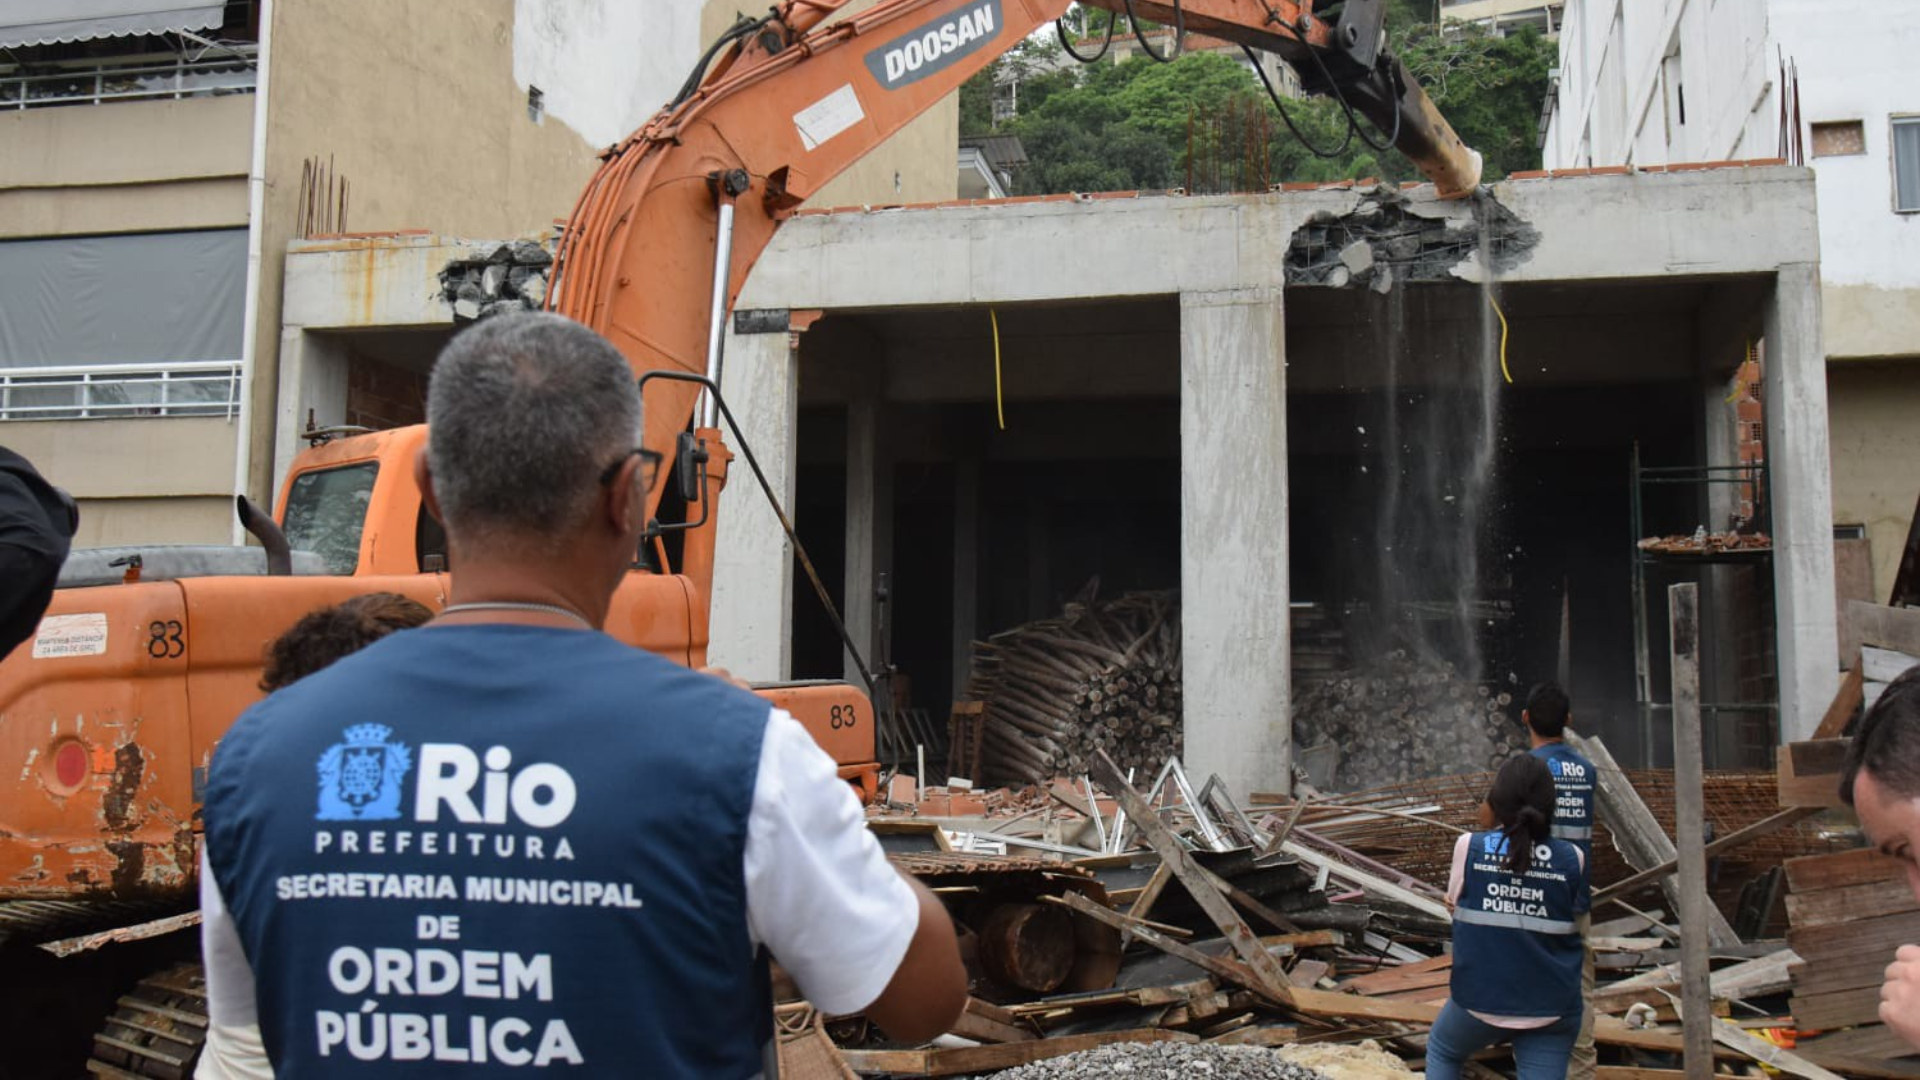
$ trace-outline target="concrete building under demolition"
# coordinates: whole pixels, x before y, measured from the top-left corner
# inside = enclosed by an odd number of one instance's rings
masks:
[[[1240,792],[1273,789],[1294,761],[1293,695],[1385,652],[1416,653],[1503,694],[1559,673],[1571,683],[1577,725],[1605,736],[1625,764],[1667,762],[1665,583],[1699,580],[1706,608],[1709,765],[1770,767],[1772,747],[1815,725],[1836,686],[1835,594],[1814,182],[1803,168],[1676,168],[1664,173],[1566,176],[1493,185],[1488,201],[1439,203],[1429,190],[1329,188],[1206,198],[1110,195],[803,213],[785,225],[746,283],[727,336],[724,387],[734,415],[868,656],[897,670],[894,694],[940,719],[965,688],[970,642],[1055,612],[1097,578],[1101,595],[1178,590],[1186,760]],[[344,422],[349,360],[414,387],[452,331],[461,266],[495,248],[423,235],[296,242],[287,258],[276,475],[297,448],[297,421]],[[722,500],[710,659],[754,679],[842,676],[843,652],[752,478],[741,469]],[[1743,398],[1763,406],[1763,454],[1737,416]],[[1356,718],[1360,728],[1421,723],[1383,705]]]

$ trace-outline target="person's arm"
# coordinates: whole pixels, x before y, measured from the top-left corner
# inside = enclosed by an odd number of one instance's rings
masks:
[[[749,926],[756,940],[765,945],[815,1006],[829,1014],[864,1013],[897,1041],[921,1042],[948,1031],[965,1007],[968,989],[954,930],[943,906],[929,890],[896,872],[867,828],[859,801],[803,727],[782,711],[774,710],[767,726],[753,797],[745,859]]]
[[[1457,838],[1450,867],[1446,895],[1447,905],[1451,908],[1456,905],[1463,886],[1467,858],[1470,850],[1472,833],[1463,833]]]
[[[201,931],[209,1021],[207,1039],[195,1074],[196,1080],[271,1080],[274,1072],[265,1052],[257,1020],[254,978],[232,919],[204,853],[200,861]]]

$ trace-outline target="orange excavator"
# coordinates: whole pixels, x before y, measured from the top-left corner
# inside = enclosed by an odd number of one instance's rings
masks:
[[[35,638],[0,666],[0,964],[45,963],[46,954],[162,935],[193,920],[200,787],[214,747],[234,717],[255,700],[263,647],[309,610],[369,591],[398,591],[437,609],[448,593],[444,541],[412,481],[411,461],[426,443],[424,426],[319,440],[293,463],[271,519],[240,500],[239,514],[265,548],[186,551],[159,547],[76,554]],[[648,512],[662,516],[616,597],[607,633],[693,667],[705,664],[718,499],[734,460],[718,428],[727,408],[719,393],[725,318],[749,271],[782,221],[820,187],[1009,48],[1067,12],[1071,0],[887,0],[845,19],[829,21],[846,0],[784,0],[763,17],[740,20],[707,51],[674,100],[631,137],[611,149],[579,200],[561,240],[548,306],[603,333],[623,351],[642,383],[646,444],[667,462]],[[1171,25],[1176,45],[1148,53],[1167,60],[1188,31],[1276,54],[1296,68],[1309,91],[1334,96],[1413,160],[1446,198],[1474,191],[1481,167],[1386,45],[1382,0],[1094,0],[1119,15]],[[97,1072],[186,1076],[204,1030],[190,969],[145,979],[94,1037]],[[866,799],[876,792],[872,682],[769,685],[759,691],[800,718]],[[61,992],[58,971],[0,981],[26,987],[40,1008],[89,1000]],[[0,1000],[0,1025],[21,1020],[15,1002]]]

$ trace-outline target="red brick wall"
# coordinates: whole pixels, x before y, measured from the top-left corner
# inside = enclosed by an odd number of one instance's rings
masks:
[[[425,422],[425,404],[427,376],[352,353],[348,362],[348,390],[345,423],[380,430]]]

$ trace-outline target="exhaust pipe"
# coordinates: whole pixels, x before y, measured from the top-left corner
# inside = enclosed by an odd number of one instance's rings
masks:
[[[236,509],[241,526],[249,533],[259,540],[266,553],[267,572],[269,576],[289,576],[292,572],[291,550],[282,530],[270,516],[262,513],[243,495],[237,495],[236,500]]]

